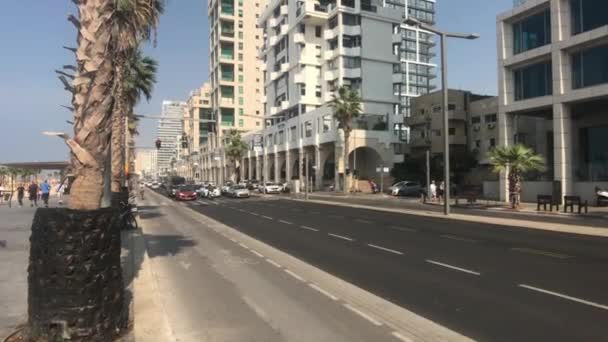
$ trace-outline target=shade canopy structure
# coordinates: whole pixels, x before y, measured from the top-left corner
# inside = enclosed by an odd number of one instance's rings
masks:
[[[16,162],[6,163],[0,162],[0,167],[4,167],[24,169],[41,170],[61,170],[66,169],[69,165],[69,161],[52,161],[48,162]]]

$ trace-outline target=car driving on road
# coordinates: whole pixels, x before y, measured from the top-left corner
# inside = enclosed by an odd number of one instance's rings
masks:
[[[232,187],[231,187],[229,191],[229,195],[230,197],[239,198],[246,198],[250,197],[250,193],[246,186],[241,186],[237,185]]]
[[[282,192],[282,187],[280,184],[269,182],[263,184],[258,187],[258,191],[261,193],[268,194],[278,194]]]
[[[175,199],[179,201],[188,201],[195,200],[197,199],[197,195],[195,187],[192,185],[182,185],[177,188],[175,195]]]
[[[393,185],[390,189],[391,195],[396,196],[418,196],[422,190],[422,186],[419,182],[411,181],[402,181]]]

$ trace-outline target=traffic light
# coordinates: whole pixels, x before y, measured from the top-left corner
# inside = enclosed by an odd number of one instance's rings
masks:
[[[161,140],[159,139],[158,138],[155,142],[155,145],[158,151],[161,148],[162,144]]]

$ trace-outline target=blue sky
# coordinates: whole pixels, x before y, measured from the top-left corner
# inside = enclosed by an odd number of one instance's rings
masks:
[[[70,113],[59,106],[70,102],[70,96],[62,88],[53,71],[62,65],[74,63],[72,55],[61,47],[75,45],[75,30],[65,19],[68,13],[75,13],[74,6],[70,0],[40,0],[36,1],[4,0],[0,20],[0,41],[2,45],[0,58],[0,161],[67,160],[67,148],[59,139],[42,136],[40,132],[46,130],[71,132],[71,127],[64,121],[70,119]],[[136,110],[139,114],[158,114],[163,99],[185,100],[190,90],[194,89],[204,82],[208,75],[208,25],[206,13],[207,0],[170,0],[161,21],[157,48],[147,47],[146,52],[157,59],[160,64],[157,87],[150,103],[141,103]],[[497,14],[512,7],[512,0],[438,0],[437,11],[438,26],[445,30],[480,33],[481,39],[474,41],[453,41],[449,43],[449,87],[468,89],[485,94],[496,94],[497,84],[495,19]],[[155,122],[148,121],[143,123],[137,146],[153,146]]]

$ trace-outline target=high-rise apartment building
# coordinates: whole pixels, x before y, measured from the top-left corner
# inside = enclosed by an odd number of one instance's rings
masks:
[[[199,88],[191,92],[187,101],[187,105],[183,128],[184,137],[182,137],[182,145],[180,162],[178,168],[182,176],[186,177],[188,180],[201,181],[202,174],[201,167],[201,148],[208,149],[207,143],[213,138],[215,127],[215,120],[213,119],[211,103],[211,88],[209,83],[205,83]]]
[[[157,160],[157,171],[160,176],[165,175],[170,172],[173,167],[172,162],[177,162],[179,156],[180,144],[183,131],[184,119],[184,115],[186,114],[187,104],[183,102],[171,101],[163,101],[162,106],[162,110],[157,129],[157,137],[161,142],[161,147],[158,151]]]
[[[608,0],[518,0],[513,8],[497,17],[499,86],[499,111],[498,115],[499,145],[522,143],[532,147],[547,159],[547,172],[527,178],[541,194],[553,194],[560,200],[566,195],[577,195],[593,202],[595,186],[608,186],[608,114],[608,14]],[[503,176],[500,187],[501,200],[507,200],[507,180]],[[523,132],[517,122],[523,119],[531,121],[534,125],[524,125],[533,128]]]
[[[264,39],[260,51],[262,65],[264,90],[262,101],[265,105],[265,129],[247,135],[246,139],[255,147],[244,161],[241,171],[246,178],[281,180],[304,177],[304,158],[315,165],[315,185],[320,188],[324,182],[340,184],[338,180],[351,170],[345,170],[341,149],[343,145],[332,111],[327,105],[338,88],[345,85],[357,90],[363,99],[363,114],[356,120],[350,143],[351,167],[359,176],[375,180],[380,176],[376,173],[378,165],[392,166],[396,162],[403,161],[403,145],[407,138],[403,127],[404,115],[409,115],[410,98],[430,92],[433,65],[430,61],[434,44],[431,33],[402,24],[405,18],[413,16],[427,23],[434,23],[435,1],[427,0],[405,1],[372,1],[368,0],[300,1],[272,0],[260,15],[259,25]]]
[[[208,13],[210,28],[209,42],[210,46],[210,54],[209,63],[210,67],[211,105],[214,117],[218,119],[218,133],[235,129],[241,131],[246,131],[262,127],[263,119],[262,105],[260,101],[263,88],[262,75],[257,57],[257,47],[262,43],[262,34],[257,25],[257,19],[267,0],[208,0]]]
[[[157,159],[157,155],[158,151],[155,149],[139,149],[135,152],[136,154],[135,161],[135,172],[141,176],[141,179],[154,179],[158,178],[158,174],[156,172]]]

